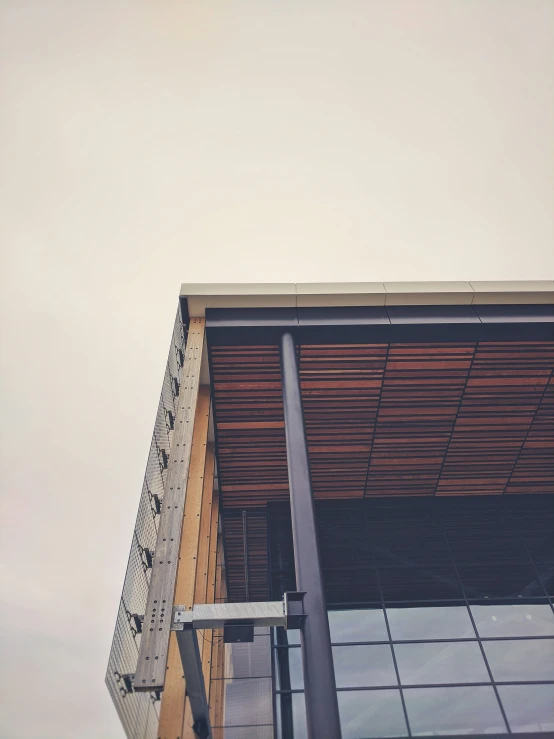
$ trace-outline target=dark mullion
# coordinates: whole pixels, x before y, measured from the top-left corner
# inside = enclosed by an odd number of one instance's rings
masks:
[[[429,683],[404,685],[403,690],[421,689],[434,688],[451,688],[474,687],[493,687],[491,682],[481,681],[479,682],[449,683]],[[394,690],[399,690],[398,685],[383,685],[381,686],[363,686],[343,687],[337,688],[337,692],[371,691]],[[496,684],[502,687],[507,686],[544,685],[554,685],[554,680],[545,680],[541,681],[498,681]],[[283,694],[304,693],[303,689],[279,690],[275,694]]]
[[[474,619],[458,569],[452,553],[449,539],[443,525],[442,517],[438,516],[437,521],[447,546],[451,561],[453,567],[465,600],[468,614],[475,632],[481,653],[494,691],[497,699],[502,716],[509,734],[513,734],[507,718],[493,674],[491,669]]]
[[[259,676],[228,677],[212,678],[212,682],[225,680],[229,682],[232,681],[256,680],[271,680],[273,676],[269,675],[263,675]]]
[[[548,597],[542,596],[527,596],[523,598],[516,598],[509,596],[454,598],[411,600],[385,600],[386,607],[403,607],[407,608],[414,607],[437,606],[443,605],[450,606],[458,605],[463,606],[467,603],[471,605],[504,605],[533,604],[536,602],[548,604]],[[376,610],[382,607],[382,603],[374,601],[358,602],[331,602],[327,604],[328,610],[345,610],[368,609],[372,608]]]
[[[409,737],[412,737],[411,728],[404,696],[397,662],[389,623],[384,600],[379,573],[379,569],[375,560],[373,549],[372,554],[373,563],[381,600],[381,606],[383,613],[390,647],[400,695],[403,712]],[[364,515],[364,519],[366,534],[366,540],[369,541],[370,531],[367,508],[365,506]]]
[[[396,645],[409,644],[457,643],[473,643],[481,641],[517,641],[542,640],[554,640],[554,634],[552,635],[507,636],[485,637],[478,638],[474,637],[466,638],[460,637],[433,639],[395,639],[391,642]],[[376,646],[390,644],[389,640],[381,640],[379,641],[332,642],[332,647],[364,646]],[[278,644],[273,646],[273,649],[279,650],[286,649],[295,649],[300,648],[300,644],[292,644],[282,645]]]

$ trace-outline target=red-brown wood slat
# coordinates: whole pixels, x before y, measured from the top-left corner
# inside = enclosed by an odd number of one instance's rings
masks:
[[[315,498],[345,498],[366,496],[489,494],[551,491],[554,478],[553,389],[549,383],[554,365],[554,342],[493,342],[445,344],[305,345],[300,348],[300,373]],[[211,349],[220,474],[223,504],[227,508],[260,507],[271,501],[288,499],[288,485],[278,346],[216,347]]]
[[[302,346],[300,352],[300,374],[306,430],[314,495],[318,498],[363,497],[364,489],[387,353],[387,345],[343,345],[338,353],[335,347],[321,346]]]
[[[401,496],[489,495],[554,492],[554,342],[499,342],[481,343],[302,346],[299,353],[301,382],[314,493],[317,499]],[[246,600],[244,527],[240,511],[246,509],[249,600],[266,600],[269,596],[265,504],[289,498],[278,347],[274,346],[238,347],[211,347],[211,360],[226,560],[230,599],[237,601]]]
[[[549,381],[529,430],[523,446],[505,490],[506,494],[541,493],[554,493],[554,379],[551,373]]]
[[[437,490],[437,495],[498,495],[503,494],[531,426],[552,371],[554,356],[553,348],[541,344],[481,343],[477,348]]]
[[[469,374],[476,345],[469,343],[460,345],[428,344],[392,344],[389,349],[373,446],[366,487],[366,496],[407,495],[434,495],[459,406]]]

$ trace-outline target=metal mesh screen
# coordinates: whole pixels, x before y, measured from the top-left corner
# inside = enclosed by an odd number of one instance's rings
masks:
[[[132,681],[136,668],[142,628],[141,618],[145,609],[150,578],[152,554],[156,544],[160,505],[163,496],[166,471],[176,411],[176,400],[179,392],[186,337],[186,328],[178,311],[174,326],[171,343],[147,464],[116,623],[106,676],[106,683],[128,739],[155,739],[158,725],[158,705],[159,695],[133,692]]]

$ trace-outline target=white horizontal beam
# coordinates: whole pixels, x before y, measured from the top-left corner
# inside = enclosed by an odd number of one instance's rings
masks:
[[[178,630],[186,624],[192,624],[192,629],[211,629],[220,628],[229,623],[251,622],[254,626],[284,626],[286,621],[285,616],[285,609],[283,601],[273,601],[271,602],[235,603],[201,604],[195,605],[192,610],[187,610],[182,606],[173,606],[173,629]]]

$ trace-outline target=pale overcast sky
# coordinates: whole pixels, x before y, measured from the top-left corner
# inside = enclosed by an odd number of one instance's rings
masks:
[[[0,738],[119,739],[123,736],[103,680],[167,352],[180,281],[357,281],[433,279],[550,279],[554,277],[554,96],[554,3],[550,0],[167,0],[1,0],[0,220],[2,255],[2,529],[0,559],[1,641]]]

